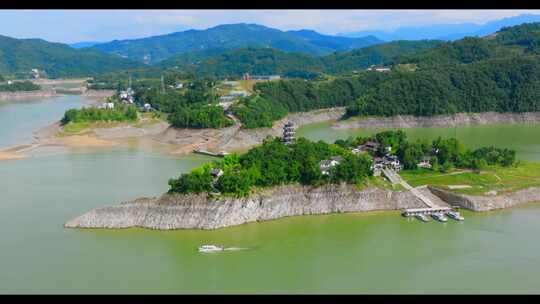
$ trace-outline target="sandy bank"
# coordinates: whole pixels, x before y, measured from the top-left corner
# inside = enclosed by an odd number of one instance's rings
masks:
[[[19,153],[13,152],[0,151],[0,161],[7,160],[13,160],[22,159],[26,157],[26,156]]]
[[[7,92],[0,92],[0,101],[15,100],[26,99],[41,98],[54,97],[58,96],[56,90],[38,90],[36,91],[29,91]]]
[[[58,142],[65,146],[70,147],[107,147],[117,145],[118,143],[111,141],[102,139],[87,135],[73,135],[57,138]]]
[[[157,141],[178,146],[174,153],[181,154],[191,153],[195,149],[202,149],[215,152],[224,151],[242,151],[259,144],[268,136],[281,136],[284,124],[288,121],[294,122],[298,127],[306,124],[326,121],[337,120],[344,114],[346,108],[333,108],[307,112],[291,114],[273,124],[272,128],[244,129],[238,124],[230,127],[219,129],[178,129],[170,127],[163,132],[152,137]]]

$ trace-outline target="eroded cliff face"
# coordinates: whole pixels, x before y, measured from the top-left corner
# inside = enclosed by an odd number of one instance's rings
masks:
[[[407,115],[401,115],[389,117],[370,117],[359,119],[340,121],[333,124],[332,127],[338,129],[361,128],[407,128],[430,127],[448,127],[472,125],[501,124],[532,123],[536,123],[540,122],[540,112],[512,113],[506,113],[486,112],[484,113],[458,113],[454,115],[440,115],[429,117],[418,117]]]
[[[491,211],[489,210],[508,208],[520,204],[531,202],[540,202],[540,187],[533,187],[516,191],[514,192],[504,194],[489,196],[480,196],[456,194],[451,192],[432,187],[429,187],[431,192],[452,206],[458,206],[462,208],[474,211]]]
[[[6,92],[0,92],[0,101],[9,100],[29,99],[36,98],[41,98],[54,97],[58,96],[56,90],[38,90],[34,91],[28,91]]]
[[[73,228],[120,228],[139,227],[164,230],[175,229],[215,229],[252,222],[276,219],[289,216],[383,210],[398,210],[406,208],[420,208],[426,206],[409,192],[399,192],[377,188],[368,188],[361,191],[351,185],[329,185],[315,188],[295,185],[293,186],[283,186],[265,190],[245,198],[224,198],[216,199],[203,195],[166,195],[156,198],[143,198],[113,206],[106,206],[92,210],[67,222],[64,227]]]

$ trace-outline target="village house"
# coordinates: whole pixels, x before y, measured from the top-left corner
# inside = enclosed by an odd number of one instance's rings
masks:
[[[364,152],[368,152],[369,151],[373,152],[377,151],[377,150],[380,145],[378,142],[374,141],[368,141],[358,146],[352,150],[352,153],[357,154]]]
[[[216,168],[215,168],[211,170],[210,173],[215,179],[217,179],[221,176],[223,175],[223,170]]]
[[[134,93],[130,86],[126,91],[120,91],[119,94],[120,99],[125,103],[132,104],[134,103],[134,97],[133,99]]]
[[[344,159],[340,156],[334,156],[327,160],[322,160],[319,164],[321,174],[325,175],[329,175],[330,173],[330,169],[335,166],[340,164],[340,162]]]
[[[144,107],[141,107],[141,111],[145,112],[149,112],[154,110],[151,105],[152,104],[146,103],[142,106]]]
[[[243,90],[238,90],[240,91],[233,91],[229,92],[229,96],[238,97],[245,97],[249,96],[249,93],[248,92]]]
[[[237,97],[229,95],[224,95],[226,96],[220,96],[219,99],[220,102],[230,102],[232,101]]]
[[[372,66],[366,69],[367,70],[369,71],[384,72],[382,73],[386,72],[390,72],[391,70],[391,68],[389,67],[376,67],[372,65]]]
[[[238,85],[239,84],[238,81],[224,81],[222,84],[225,86],[234,87]]]
[[[277,80],[281,78],[281,76],[279,75],[251,75],[248,73],[244,73],[243,78],[243,80],[268,80],[266,81]]]
[[[431,169],[432,167],[432,165],[430,163],[431,157],[427,156],[424,156],[421,161],[417,165],[417,167],[422,168]]]
[[[99,106],[98,107],[98,108],[103,109],[114,109],[114,103],[110,102],[108,103],[103,103]]]
[[[228,111],[232,105],[233,103],[233,101],[221,101],[217,104],[220,106],[225,110],[223,111]]]

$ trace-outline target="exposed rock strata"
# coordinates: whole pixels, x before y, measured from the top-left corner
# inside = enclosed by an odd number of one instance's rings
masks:
[[[417,117],[409,115],[401,115],[390,117],[371,117],[359,119],[346,120],[337,122],[332,125],[333,128],[340,129],[371,128],[406,128],[429,127],[447,127],[471,125],[502,124],[529,123],[536,123],[540,122],[540,112],[510,113],[484,112],[486,113],[460,113],[453,115],[440,115],[429,117]]]
[[[491,211],[489,210],[508,208],[519,204],[540,201],[540,187],[533,187],[520,190],[514,192],[491,196],[479,196],[458,194],[433,187],[429,187],[432,193],[453,206],[458,206],[462,208],[474,211]]]
[[[301,186],[283,186],[265,190],[245,198],[228,198],[214,199],[205,195],[164,195],[158,198],[143,198],[113,206],[97,208],[67,222],[64,227],[73,228],[119,228],[140,227],[165,230],[172,229],[214,229],[243,224],[251,222],[264,221],[285,217],[302,215],[389,210],[424,207],[423,203],[409,192],[399,192],[377,188],[368,188],[361,191],[350,185],[329,185],[317,188]]]
[[[7,92],[0,92],[0,101],[9,100],[29,99],[36,98],[42,98],[53,97],[58,96],[57,92],[53,89],[54,90],[43,90],[29,91]]]

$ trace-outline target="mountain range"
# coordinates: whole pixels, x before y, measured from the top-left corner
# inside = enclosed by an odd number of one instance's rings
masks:
[[[326,55],[338,51],[344,51],[376,44],[383,42],[374,36],[358,37],[354,38],[325,35],[310,30],[288,31],[283,31],[255,24],[240,23],[221,25],[203,30],[190,30],[163,35],[131,40],[117,40],[92,46],[91,49],[119,55],[123,57],[151,64],[164,60],[178,54],[198,52],[207,52],[214,49],[228,50],[246,47],[273,48],[287,52],[299,52],[316,56]]]
[[[341,33],[337,36],[350,37],[356,37],[373,36],[385,41],[404,40],[439,39],[440,40],[457,40],[469,36],[483,36],[491,34],[505,27],[519,25],[525,23],[540,22],[540,15],[523,14],[518,16],[500,19],[482,24],[467,23],[455,24],[437,24],[426,26],[402,27],[396,29],[392,31],[361,31],[346,33]]]
[[[89,76],[121,69],[135,68],[143,65],[137,62],[122,58],[118,56],[89,49],[74,49],[65,44],[48,42],[41,39],[17,39],[0,35],[0,74],[27,74],[33,69],[37,69],[45,72],[47,76],[52,78]]]

